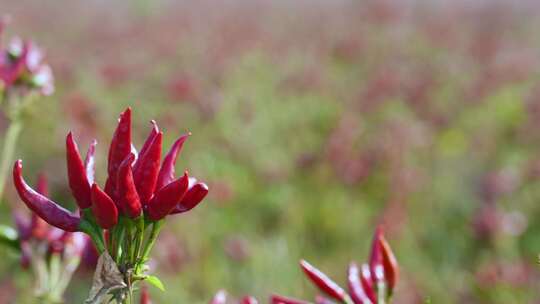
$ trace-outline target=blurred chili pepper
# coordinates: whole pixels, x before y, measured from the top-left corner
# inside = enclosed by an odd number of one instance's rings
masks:
[[[140,304],[152,304],[148,290],[146,286],[143,286],[142,290],[141,288]]]
[[[371,304],[372,300],[367,296],[363,286],[360,280],[360,272],[358,267],[356,263],[352,262],[349,266],[348,273],[348,283],[349,293],[352,299],[355,304]]]
[[[278,295],[272,295],[270,299],[271,304],[309,304],[309,303],[304,301],[286,297]]]
[[[227,301],[227,294],[225,290],[219,290],[212,299],[209,304],[225,304]]]
[[[258,302],[254,297],[250,296],[245,296],[245,298],[244,296],[240,302],[240,304],[258,304]]]
[[[395,257],[388,243],[382,234],[380,240],[380,245],[384,271],[385,275],[386,282],[388,286],[388,293],[392,294],[399,276],[399,268]]]
[[[308,277],[318,288],[329,296],[339,301],[343,302],[347,297],[346,292],[333,281],[318,269],[314,267],[305,260],[301,260],[300,265],[304,272]]]

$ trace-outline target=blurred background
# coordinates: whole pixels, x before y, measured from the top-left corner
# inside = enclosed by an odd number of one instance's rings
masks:
[[[37,41],[45,50],[56,79],[56,93],[38,102],[24,128],[16,156],[25,159],[26,172],[42,171],[49,175],[53,197],[71,208],[65,169],[64,137],[71,129],[85,148],[94,137],[98,140],[98,180],[103,184],[106,153],[119,113],[127,106],[133,106],[135,143],[140,147],[154,118],[164,131],[165,148],[181,133],[192,131],[176,170],[186,169],[210,185],[210,197],[191,213],[169,218],[154,255],[153,267],[166,284],[166,292],[149,289],[156,303],[205,303],[222,287],[234,295],[255,294],[263,303],[272,292],[310,299],[317,293],[302,275],[297,261],[304,257],[344,286],[346,268],[351,259],[362,263],[367,257],[372,234],[377,224],[383,222],[403,273],[393,303],[540,303],[539,284],[540,218],[540,5],[535,1],[481,1],[315,0],[289,1],[237,0],[215,1],[18,1],[0,0],[0,14],[10,14],[12,21],[3,40],[16,34]],[[30,275],[19,271],[17,258],[8,255],[0,261],[0,302],[26,303]],[[67,303],[79,303],[87,296],[92,272],[81,269],[67,293]],[[9,206],[22,206],[9,184]],[[12,221],[4,203],[1,221]]]

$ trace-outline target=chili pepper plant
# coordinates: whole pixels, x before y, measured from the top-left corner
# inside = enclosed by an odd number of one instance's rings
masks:
[[[383,234],[382,226],[376,229],[373,239],[369,258],[369,262],[358,266],[356,262],[351,262],[347,272],[347,277],[348,289],[346,290],[341,287],[321,271],[313,266],[305,260],[300,260],[300,265],[307,278],[326,296],[318,295],[315,298],[315,304],[330,304],[334,303],[353,304],[382,304],[389,303],[392,297],[399,275],[399,267],[396,259],[390,247]],[[311,304],[306,301],[274,294],[270,297],[269,302],[272,304]],[[218,291],[210,302],[210,304],[227,304],[227,293],[223,290]],[[239,304],[255,304],[259,302],[256,299],[250,296],[245,296],[238,301]]]
[[[133,292],[139,282],[146,281],[158,287],[164,288],[158,278],[148,274],[147,264],[152,249],[167,216],[187,212],[199,204],[209,191],[207,185],[188,175],[187,171],[179,177],[175,178],[175,166],[176,160],[189,134],[184,134],[177,139],[162,160],[161,155],[163,134],[159,129],[157,123],[152,120],[149,135],[138,153],[132,144],[131,110],[129,107],[121,114],[108,151],[107,177],[104,186],[100,187],[95,179],[95,171],[94,167],[97,141],[91,143],[83,161],[78,146],[71,131],[66,138],[66,154],[69,186],[78,207],[77,212],[71,212],[49,198],[30,187],[22,176],[22,160],[16,161],[13,170],[13,179],[15,187],[22,200],[33,213],[51,225],[67,232],[84,232],[91,238],[100,255],[94,278],[94,283],[86,303],[100,303],[105,297],[120,303],[133,303]]]

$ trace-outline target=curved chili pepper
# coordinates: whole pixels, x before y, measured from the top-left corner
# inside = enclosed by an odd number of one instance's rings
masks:
[[[32,213],[31,220],[31,232],[33,237],[38,239],[42,239],[46,238],[50,226],[42,219],[34,213]],[[39,174],[36,189],[38,193],[44,196],[49,196],[48,187],[48,182],[45,174]]]
[[[135,218],[141,215],[142,209],[139,196],[138,196],[134,182],[131,164],[132,164],[135,158],[135,155],[130,153],[122,163],[118,169],[117,187],[118,203],[122,212],[131,218]]]
[[[377,296],[375,290],[370,268],[368,264],[363,264],[361,268],[360,279],[363,289],[370,300],[374,303],[376,303]]]
[[[225,290],[219,290],[210,302],[210,304],[226,304],[227,298],[227,294]]]
[[[339,301],[343,302],[347,297],[346,292],[327,276],[319,270],[304,260],[300,260],[300,264],[304,272],[307,276],[318,288],[329,296]]]
[[[110,181],[109,181],[112,192],[116,191],[116,179],[117,173],[121,164],[124,160],[131,152],[132,148],[131,139],[131,109],[129,106],[120,116],[118,124],[111,141],[108,158],[108,172]]]
[[[151,144],[145,149],[144,154],[142,150],[133,169],[133,174],[136,187],[143,206],[145,206],[151,198],[155,188],[160,167],[162,136],[163,135],[160,131],[154,138]]]
[[[367,296],[364,290],[360,280],[360,273],[359,268],[356,263],[352,262],[349,266],[348,271],[348,283],[349,293],[352,299],[355,304],[372,304],[372,302]]]
[[[243,297],[240,303],[243,304],[258,304],[258,302],[254,297],[250,296],[247,296]]]
[[[29,186],[24,180],[22,176],[22,161],[18,159],[15,163],[13,170],[14,185],[19,195],[28,208],[30,209],[51,225],[70,232],[78,231],[81,220],[78,216],[73,215],[72,213],[46,197],[38,193]]]
[[[308,302],[296,299],[286,297],[278,295],[272,295],[270,299],[271,304],[309,304]]]
[[[152,220],[156,221],[161,219],[168,215],[171,211],[180,201],[185,194],[188,188],[189,180],[187,172],[185,172],[183,176],[159,190],[150,201],[147,207],[147,211],[148,217]]]
[[[93,184],[94,183],[95,169],[95,152],[97,143],[98,142],[94,139],[91,143],[88,149],[85,160],[85,168],[87,179],[89,184]]]
[[[175,206],[171,212],[171,214],[174,214],[186,212],[192,209],[198,205],[205,197],[208,193],[209,190],[207,184],[200,182],[193,184],[188,190],[184,196],[181,200],[180,203]]]
[[[66,151],[69,185],[78,205],[81,209],[85,209],[91,206],[90,191],[90,185],[88,181],[86,170],[85,166],[80,156],[77,145],[74,140],[71,132],[69,132],[66,138]]]
[[[384,276],[386,280],[388,287],[388,294],[391,295],[398,279],[399,275],[399,267],[396,259],[389,245],[384,236],[381,236],[379,243],[381,248],[382,260],[384,271]]]
[[[175,179],[175,165],[177,157],[182,148],[184,143],[191,134],[190,133],[183,135],[177,139],[168,152],[164,158],[160,169],[156,186],[155,190],[156,192],[171,182]]]
[[[92,207],[92,211],[95,217],[98,224],[104,229],[109,229],[116,225],[118,220],[118,211],[113,201],[105,192],[100,189],[98,185],[94,183],[91,189]]]

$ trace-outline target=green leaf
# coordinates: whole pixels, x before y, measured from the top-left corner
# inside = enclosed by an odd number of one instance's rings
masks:
[[[151,284],[153,285],[162,291],[165,291],[165,288],[163,284],[159,278],[155,276],[151,275],[150,275],[146,277],[146,281]]]

